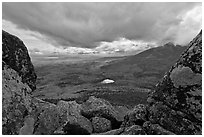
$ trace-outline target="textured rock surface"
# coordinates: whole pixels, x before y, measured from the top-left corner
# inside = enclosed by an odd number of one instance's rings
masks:
[[[27,116],[24,120],[24,124],[22,128],[20,130],[19,135],[32,135],[34,130],[34,123],[35,121],[33,117],[31,116]]]
[[[114,106],[115,109],[118,113],[119,111],[118,116],[119,121],[124,121],[124,118],[126,115],[128,111],[129,113],[130,109],[125,106]]]
[[[2,60],[13,69],[17,72],[18,72],[19,76],[22,77],[22,81],[23,83],[27,83],[29,87],[33,90],[36,88],[36,84],[35,84],[37,76],[35,75],[33,64],[32,64],[26,47],[20,39],[4,31],[2,31]]]
[[[63,124],[63,129],[66,135],[67,134],[91,134],[93,130],[91,122],[86,118],[81,115],[81,105],[77,104],[75,101],[64,102],[66,101],[60,101],[59,103],[58,101],[57,108],[58,112],[60,115],[60,119],[62,119],[64,120],[59,122]]]
[[[124,120],[121,126],[122,127],[128,127],[134,125],[138,125],[142,126],[143,124],[147,119],[147,113],[146,106],[142,104],[138,104],[140,105],[135,106],[133,110],[129,111],[124,118]]]
[[[37,115],[37,119],[35,125],[35,134],[45,134],[43,135],[50,134],[55,134],[59,133],[59,129],[61,129],[62,134],[89,134],[93,132],[92,126],[90,121],[84,117],[80,115],[80,105],[78,104],[74,101],[67,102],[63,101],[61,101],[56,105],[39,100],[35,99],[35,105],[33,106],[37,106],[34,114]]]
[[[118,129],[111,130],[103,133],[98,134],[101,135],[119,135],[123,133],[124,132],[124,128],[120,128]]]
[[[24,119],[27,114],[31,111],[30,102],[31,98],[30,97],[31,90],[28,85],[21,82],[21,78],[16,71],[10,68],[5,64],[4,64],[2,72],[2,128],[3,134],[19,134],[20,127],[21,128],[24,124]]]
[[[144,128],[138,125],[132,125],[132,126],[124,128],[125,127],[117,129],[108,131],[103,133],[98,134],[100,135],[146,135],[146,133],[144,129],[142,129]]]
[[[148,99],[149,105],[149,118],[152,123],[156,123],[160,125],[166,129],[174,133],[179,134],[201,134],[202,126],[202,30],[189,44],[189,48],[183,53],[181,57],[177,62],[164,77],[162,81],[157,85],[155,90],[151,93]]]
[[[33,101],[34,110],[33,108],[33,114],[35,118],[36,119],[35,124],[34,134],[40,135],[53,134],[56,129],[60,126],[59,119],[59,115],[57,111],[56,105],[49,103],[36,99],[34,100]]]
[[[101,117],[103,117],[111,121],[111,124],[112,128],[119,128],[121,123],[122,122],[118,122],[123,120],[122,119],[121,120],[117,111],[115,109],[108,101],[94,97],[95,96],[91,96],[86,102],[82,104],[82,115],[88,118],[91,118],[96,116]]]
[[[67,123],[63,128],[63,131],[66,133],[64,134],[75,135],[88,135],[92,133],[93,129],[90,121],[86,118],[82,116],[78,116],[80,117],[74,117],[76,118],[72,119],[68,122]]]
[[[111,122],[108,120],[104,118],[99,117],[95,117],[91,119],[93,128],[93,132],[96,133],[100,133],[105,132],[111,130]]]
[[[145,135],[146,134],[144,130],[143,130],[141,126],[137,125],[133,125],[133,126],[126,128],[122,134],[120,135]]]
[[[163,128],[158,124],[153,124],[149,121],[146,121],[143,125],[144,131],[147,133],[145,134],[152,135],[175,135],[175,134]]]

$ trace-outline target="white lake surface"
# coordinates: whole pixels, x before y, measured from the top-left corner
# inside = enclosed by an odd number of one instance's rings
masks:
[[[110,79],[106,79],[101,82],[101,83],[105,84],[114,83],[115,81]]]

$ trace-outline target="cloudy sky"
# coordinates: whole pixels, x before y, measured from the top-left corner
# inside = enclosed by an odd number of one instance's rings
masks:
[[[31,52],[39,53],[44,52],[54,52],[52,51],[62,52],[66,51],[71,53],[80,52],[90,53],[94,52],[99,53],[105,52],[109,53],[120,52],[126,52],[149,47],[152,46],[158,46],[170,41],[179,44],[185,45],[200,31],[202,23],[202,3],[119,3],[6,3],[4,2],[2,6],[2,25],[3,29],[17,36],[22,39],[30,51]]]

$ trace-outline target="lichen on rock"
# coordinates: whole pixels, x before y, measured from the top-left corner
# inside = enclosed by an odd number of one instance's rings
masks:
[[[92,124],[93,128],[93,132],[96,133],[100,133],[105,132],[111,130],[111,122],[108,120],[104,118],[100,117],[95,117],[91,119]]]
[[[31,90],[28,85],[21,82],[21,78],[16,71],[10,68],[6,65],[4,65],[2,72],[2,122],[3,134],[19,134],[19,131],[22,126],[23,126],[25,117],[32,109],[30,106],[31,102],[31,98],[30,96]]]
[[[183,67],[179,65],[177,68],[173,69],[173,70],[170,75],[170,77],[173,83],[176,88],[179,88],[179,86],[184,87],[190,86],[193,85],[201,85],[202,83],[202,75],[200,74],[192,73],[194,72],[190,69],[192,68],[187,67]]]

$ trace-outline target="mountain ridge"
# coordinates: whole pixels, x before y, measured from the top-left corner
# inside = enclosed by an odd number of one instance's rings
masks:
[[[151,88],[153,88],[156,84],[162,77],[169,68],[176,62],[180,55],[187,47],[185,46],[175,45],[177,46],[161,46],[154,48],[149,49],[135,55],[126,57],[125,58],[118,61],[115,61],[111,62],[107,65],[101,67],[101,71],[105,73],[113,73],[116,71],[120,72],[124,74],[130,74],[127,76],[131,76],[133,73],[132,79],[134,79],[136,85],[140,87]]]

